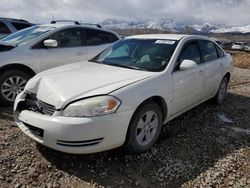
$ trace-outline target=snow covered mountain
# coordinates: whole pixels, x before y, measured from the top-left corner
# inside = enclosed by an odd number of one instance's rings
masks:
[[[150,29],[167,30],[175,32],[180,32],[184,30],[185,26],[186,25],[176,20],[170,19],[159,19],[155,20],[137,21],[130,21],[115,19],[107,19],[100,23],[104,28],[113,29],[131,29],[131,27],[135,29]]]
[[[173,32],[182,32],[188,29],[195,33],[250,33],[250,25],[242,26],[233,26],[214,24],[209,23],[201,24],[188,25],[180,22],[176,20],[168,18],[164,18],[166,19],[160,19],[141,21],[129,21],[117,19],[107,19],[100,23],[104,28],[111,29],[132,29],[130,28],[137,29],[150,29],[165,30]]]
[[[214,30],[211,30],[212,33],[250,33],[250,25],[245,25],[247,26],[229,26],[218,28]]]
[[[217,30],[217,29],[225,27],[226,26],[221,25],[217,25],[209,23],[206,23],[201,25],[199,24],[190,25],[189,27],[193,28],[195,31],[201,32],[208,33],[212,31]]]

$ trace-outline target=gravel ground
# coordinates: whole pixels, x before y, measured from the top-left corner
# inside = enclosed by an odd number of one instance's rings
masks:
[[[14,124],[11,114],[11,108],[7,107],[0,107],[0,187],[65,187],[84,187],[88,188],[101,187],[195,187],[250,187],[250,70],[239,69],[235,68],[227,99],[223,105],[217,106],[207,102],[186,113],[170,122],[165,126],[160,138],[156,144],[149,152],[139,155],[132,155],[125,152],[122,148],[106,152],[90,155],[72,155],[58,152],[37,144],[22,133]],[[224,117],[223,121],[217,115]],[[231,122],[226,124],[225,120]]]

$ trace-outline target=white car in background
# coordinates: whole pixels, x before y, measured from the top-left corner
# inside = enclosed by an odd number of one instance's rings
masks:
[[[244,47],[245,43],[243,42],[234,42],[232,45],[231,49],[234,50],[244,50]]]
[[[250,52],[250,43],[246,43],[248,44],[245,44],[244,49],[244,51],[249,52]]]
[[[119,37],[116,33],[102,29],[99,25],[81,24],[78,22],[69,22],[61,21],[63,22],[54,21],[50,24],[42,25],[36,25],[20,31],[6,37],[0,40],[0,102],[10,104],[14,102],[16,95],[22,91],[28,80],[36,74],[42,71],[55,67],[79,61],[83,61],[92,58],[111,44],[119,39]]]
[[[177,35],[156,35],[141,35],[124,38],[105,50],[88,62],[80,62],[52,69],[39,74],[30,80],[26,86],[24,91],[17,96],[14,107],[14,115],[16,123],[23,132],[36,141],[48,147],[64,152],[82,154],[104,151],[124,145],[131,151],[138,153],[148,150],[156,141],[161,131],[162,125],[181,114],[207,100],[213,98],[216,103],[221,104],[225,97],[233,66],[233,60],[231,56],[223,51],[220,46],[208,38],[199,36]]]

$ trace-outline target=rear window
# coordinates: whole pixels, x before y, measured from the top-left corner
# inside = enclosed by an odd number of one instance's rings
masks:
[[[11,22],[14,27],[18,30],[21,30],[31,26],[31,24],[25,23]]]
[[[11,33],[7,26],[2,22],[0,22],[0,33],[3,34],[7,34]]]
[[[99,45],[108,43],[112,43],[118,40],[118,37],[115,35],[111,33],[99,30],[91,29],[86,29],[85,41],[84,44],[87,45]]]

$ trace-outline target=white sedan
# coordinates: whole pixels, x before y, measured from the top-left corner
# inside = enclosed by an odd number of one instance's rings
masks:
[[[240,42],[237,42],[233,43],[233,44],[231,48],[233,50],[244,50],[244,47],[246,43]]]
[[[218,45],[208,38],[200,36],[176,35],[166,35],[141,35],[124,38],[105,50],[90,61],[71,64],[46,71],[37,75],[29,81],[23,92],[18,95],[14,107],[14,116],[17,124],[22,131],[36,141],[48,147],[64,152],[82,154],[104,151],[124,145],[131,151],[138,153],[148,150],[156,141],[161,131],[162,125],[188,110],[211,98],[218,104],[222,103],[225,97],[229,80],[233,70],[233,60],[231,56],[223,51]]]

